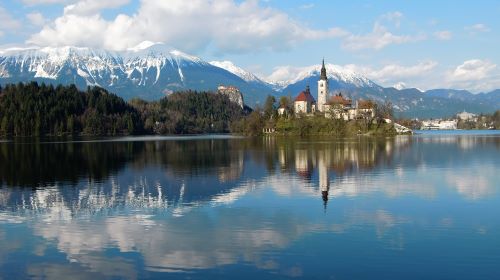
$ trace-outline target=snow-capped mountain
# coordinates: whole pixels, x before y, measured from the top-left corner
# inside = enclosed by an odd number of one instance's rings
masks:
[[[278,76],[287,77],[276,81],[266,81],[228,61],[213,61],[209,63],[198,57],[193,56],[159,43],[145,42],[125,51],[115,52],[90,48],[69,47],[15,48],[0,50],[0,84],[35,81],[53,84],[75,84],[83,90],[88,86],[101,86],[127,99],[138,97],[149,100],[158,99],[174,91],[183,90],[200,90],[215,91],[220,84],[237,86],[243,94],[245,103],[252,106],[263,102],[267,95],[294,97],[308,85],[316,98],[318,77],[321,64],[300,68],[287,68]],[[378,102],[391,101],[397,114],[410,117],[436,117],[449,115],[466,110],[470,112],[489,112],[500,109],[500,99],[497,91],[475,95],[467,91],[447,90],[432,90],[425,92],[412,88],[404,88],[402,83],[388,88],[382,87],[364,76],[337,65],[326,64],[331,93],[340,91],[352,98],[372,99]]]
[[[3,50],[0,54],[0,84],[33,81],[43,82],[53,84],[74,84],[83,89],[89,86],[101,86],[125,98],[140,97],[146,99],[157,99],[171,92],[178,90],[216,90],[217,86],[221,84],[238,86],[245,95],[245,101],[249,104],[253,104],[275,92],[262,81],[256,86],[254,80],[248,81],[220,67],[215,66],[197,57],[189,55],[160,43],[144,42],[134,48],[120,52],[113,52],[97,49],[72,47],[11,49]]]
[[[378,85],[364,76],[353,71],[349,70],[337,65],[330,64],[326,64],[327,75],[331,84],[337,85],[335,84],[341,85],[352,88],[353,87],[361,88],[366,87],[379,87]],[[317,64],[306,67],[301,68],[296,71],[291,71],[293,76],[286,80],[268,81],[270,83],[276,86],[280,86],[283,90],[288,87],[306,80],[313,79],[317,79],[313,82],[315,83],[320,75],[321,64]]]
[[[248,82],[253,82],[266,83],[252,73],[249,72],[235,65],[233,62],[229,61],[212,61],[209,63],[215,66],[226,70],[236,75],[244,80]]]

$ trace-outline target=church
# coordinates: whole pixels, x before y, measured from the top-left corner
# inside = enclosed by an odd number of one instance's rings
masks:
[[[327,78],[325,65],[323,59],[320,78],[318,82],[318,100],[317,104],[313,96],[311,95],[309,86],[307,86],[305,91],[303,91],[295,98],[294,103],[294,110],[296,114],[311,114],[317,111],[324,112],[326,103],[329,97],[328,78]]]
[[[355,106],[353,106],[352,100],[344,97],[341,92],[340,94],[330,97],[329,84],[324,59],[323,59],[318,82],[318,98],[317,103],[311,93],[309,86],[296,97],[294,101],[294,108],[295,114],[310,115],[319,112],[323,114],[328,118],[343,119],[347,121],[355,119],[373,118],[375,116],[374,109],[374,103],[370,101],[359,100],[355,102]]]

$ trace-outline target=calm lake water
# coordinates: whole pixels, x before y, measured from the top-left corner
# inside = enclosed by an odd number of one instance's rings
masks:
[[[254,139],[219,136],[197,137],[139,137],[65,142],[61,141],[22,139],[0,143],[0,279],[38,278],[47,279],[140,279],[144,278],[173,279],[281,279],[293,278],[314,279],[500,279],[500,134],[496,132],[427,132],[420,135],[378,139],[365,137],[344,139],[320,138],[299,139],[270,137]]]

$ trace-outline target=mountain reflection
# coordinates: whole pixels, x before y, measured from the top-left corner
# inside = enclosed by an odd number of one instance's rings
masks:
[[[128,205],[163,208],[178,204],[194,204],[213,201],[227,201],[246,192],[250,185],[267,180],[278,174],[294,177],[300,180],[304,193],[309,187],[315,190],[326,206],[331,190],[336,196],[345,193],[379,191],[380,186],[375,188],[359,181],[367,178],[362,174],[371,174],[372,182],[383,179],[380,175],[385,170],[393,170],[399,173],[409,170],[417,172],[429,165],[437,164],[442,165],[458,161],[465,162],[479,152],[486,158],[492,157],[488,150],[498,150],[498,138],[456,137],[444,137],[402,137],[382,139],[372,138],[332,139],[290,139],[275,137],[259,139],[207,139],[180,141],[101,142],[77,143],[0,143],[0,209],[27,207],[41,209],[43,205],[52,205],[47,201],[56,201],[83,209],[114,207],[121,205]],[[478,177],[474,179],[447,176],[447,181],[455,185],[459,193],[475,198],[492,192],[487,179]],[[468,195],[468,188],[476,187],[472,180],[479,180],[479,190],[472,190],[475,194]],[[393,192],[390,181],[381,183],[390,183],[382,191]],[[414,192],[426,191],[424,186]]]
[[[189,141],[108,142],[70,143],[34,143],[30,144],[4,143],[0,145],[0,178],[2,186],[0,193],[0,208],[25,208],[40,209],[59,203],[66,205],[71,209],[94,211],[124,205],[138,207],[154,207],[165,208],[171,205],[231,200],[238,193],[242,193],[248,183],[260,181],[278,172],[299,178],[304,181],[304,187],[311,186],[318,189],[322,199],[326,204],[331,180],[337,177],[391,165],[395,151],[399,151],[410,145],[409,139],[355,139],[344,141],[272,138],[258,139],[205,139]]]
[[[47,241],[42,245],[24,250],[38,256],[50,254],[50,246],[54,246],[71,265],[32,263],[23,269],[32,276],[43,278],[57,278],[58,273],[81,273],[82,277],[129,278],[146,278],[146,273],[202,270],[245,263],[262,270],[289,276],[303,276],[301,267],[276,253],[297,244],[306,236],[316,233],[327,233],[326,239],[353,232],[366,239],[365,233],[392,250],[403,250],[415,226],[452,227],[457,217],[438,209],[430,216],[422,216],[391,201],[410,197],[432,202],[452,192],[464,200],[475,201],[497,194],[498,138],[476,137],[452,140],[446,137],[417,137],[332,139],[328,138],[297,139],[274,137],[239,139],[158,140],[129,142],[43,143],[22,144],[13,142],[0,143],[0,248],[0,268],[9,255],[20,248],[6,242],[14,237],[2,225],[25,225],[28,238]],[[464,222],[476,225],[483,235],[489,229],[481,221],[482,217],[474,217]],[[132,253],[138,253],[145,271],[134,267]],[[463,220],[468,214],[457,212]]]

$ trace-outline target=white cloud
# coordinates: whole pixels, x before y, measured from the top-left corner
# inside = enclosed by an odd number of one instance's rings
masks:
[[[498,70],[497,65],[487,60],[471,59],[464,62],[458,66],[438,68],[438,64],[433,61],[425,61],[412,66],[388,65],[378,69],[369,67],[355,66],[351,66],[347,65],[346,68],[355,69],[356,71],[365,75],[376,82],[384,86],[389,86],[402,82],[409,87],[415,87],[425,90],[435,88],[445,88],[462,89],[467,90],[473,93],[486,92],[500,88],[500,73]]]
[[[347,50],[354,51],[369,49],[379,50],[393,44],[400,44],[420,41],[426,39],[426,34],[404,35],[397,35],[391,32],[387,26],[390,25],[394,27],[399,28],[404,15],[401,12],[397,11],[395,12],[391,12],[381,15],[375,22],[372,31],[366,34],[360,35],[349,33],[344,39],[342,43],[342,47]]]
[[[382,25],[378,22],[375,22],[372,32],[364,35],[357,35],[351,34],[345,38],[342,44],[342,48],[349,50],[354,51],[366,49],[370,49],[379,50],[389,45],[394,44],[400,44],[420,41],[426,39],[426,36],[423,34],[411,35],[396,35],[390,32],[386,27]]]
[[[32,25],[37,26],[43,26],[46,22],[46,20],[42,14],[38,12],[34,12],[26,15],[26,17]]]
[[[480,23],[472,25],[464,27],[465,30],[472,34],[478,33],[489,32],[490,30],[491,29],[484,24]]]
[[[375,81],[384,85],[389,85],[397,83],[403,81],[411,86],[411,83],[406,82],[406,81],[417,78],[422,78],[427,77],[431,75],[431,71],[435,69],[438,64],[437,62],[431,60],[419,62],[415,65],[408,66],[397,64],[388,64],[380,68],[376,68],[360,66],[352,64],[350,64],[343,67],[347,69],[361,74]]]
[[[449,79],[453,81],[475,81],[482,80],[490,76],[492,72],[496,67],[497,65],[492,63],[488,61],[478,59],[466,60],[463,64],[456,67],[449,75]]]
[[[309,69],[310,67],[311,66],[305,67],[283,66],[279,66],[274,68],[273,72],[265,79],[268,81],[289,81],[294,79],[302,72]]]
[[[436,39],[441,40],[448,40],[452,39],[452,32],[447,30],[442,30],[444,31],[438,31],[433,34]]]
[[[95,14],[104,9],[118,8],[129,3],[131,0],[109,0],[105,1],[99,0],[83,0],[74,4],[66,6],[64,9],[64,14],[92,15]]]
[[[446,77],[446,82],[449,87],[469,90],[473,92],[485,92],[500,88],[500,74],[496,64],[486,60],[472,59],[473,60],[468,60],[455,68],[447,72]]]
[[[98,15],[90,17],[82,17],[74,15],[66,15],[55,20],[54,25],[54,29],[46,26],[38,33],[31,37],[30,42],[43,46],[55,46],[70,45],[81,46],[100,47],[106,36],[104,31],[107,29],[107,23]]]
[[[18,30],[21,26],[21,22],[17,20],[10,15],[7,10],[0,6],[0,37],[4,34]]]
[[[66,7],[64,15],[58,18],[51,24],[46,26],[38,33],[32,36],[27,42],[43,46],[66,45],[97,46],[114,50],[121,50],[135,46],[145,40],[161,42],[189,51],[196,51],[211,46],[218,51],[225,52],[256,51],[265,49],[280,50],[287,49],[302,41],[345,36],[347,32],[339,28],[333,28],[326,30],[317,30],[308,28],[293,20],[285,13],[269,8],[261,6],[258,1],[245,1],[241,3],[237,3],[232,0],[209,1],[197,0],[189,1],[177,0],[165,1],[143,0],[137,13],[131,16],[121,14],[114,19],[109,21],[104,19],[99,15],[89,15],[89,9],[94,11],[107,7],[120,4],[125,1],[115,0],[102,5],[94,0],[86,0],[80,3],[95,3],[90,7],[77,4]]]

